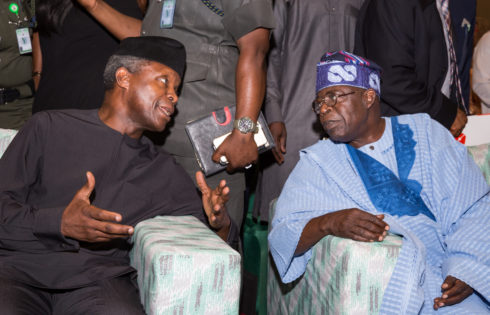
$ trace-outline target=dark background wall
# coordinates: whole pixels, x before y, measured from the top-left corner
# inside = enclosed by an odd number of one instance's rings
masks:
[[[477,0],[477,16],[479,17],[483,17],[489,20],[490,20],[490,0]]]
[[[477,20],[476,18],[477,24],[478,24],[476,29],[477,31],[475,34],[475,43],[486,31],[490,30],[490,0],[477,0],[477,14],[476,12]]]
[[[484,17],[490,20],[490,0],[477,0],[477,16]]]

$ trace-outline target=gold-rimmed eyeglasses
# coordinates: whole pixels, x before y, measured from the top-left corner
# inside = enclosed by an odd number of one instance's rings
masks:
[[[322,106],[324,105],[328,107],[333,107],[336,105],[339,98],[347,96],[355,93],[358,91],[353,91],[351,92],[342,94],[338,94],[330,93],[326,94],[324,98],[315,100],[312,104],[312,110],[318,115],[320,114]]]

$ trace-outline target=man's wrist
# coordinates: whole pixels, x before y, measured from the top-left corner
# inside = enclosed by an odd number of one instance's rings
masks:
[[[243,140],[244,141],[248,141],[253,140],[254,136],[253,138],[254,134],[252,133],[242,133],[238,130],[237,129],[233,129],[232,132],[232,134],[236,137]]]
[[[224,230],[229,229],[229,228],[231,224],[231,219],[229,215],[227,213],[224,224],[223,223],[219,230],[221,231]]]
[[[87,11],[91,13],[92,15],[93,13],[96,9],[97,9],[99,0],[95,0],[93,5],[90,7],[85,7]]]
[[[238,130],[242,133],[244,134],[255,133],[258,131],[258,126],[257,122],[246,116],[244,116],[234,120],[233,127],[234,129]]]
[[[220,237],[221,238],[226,241],[228,237],[229,232],[231,227],[232,221],[231,223],[231,218],[227,214],[225,221],[220,228],[217,229],[213,228],[215,231],[215,233],[219,235]]]
[[[331,226],[331,219],[332,213],[328,213],[320,217],[319,223],[319,227],[320,231],[324,236],[329,235],[334,235]]]

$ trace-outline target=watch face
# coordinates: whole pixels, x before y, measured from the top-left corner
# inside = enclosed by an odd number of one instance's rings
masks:
[[[244,118],[239,119],[238,126],[239,131],[243,133],[247,133],[252,131],[254,127],[254,124],[252,120],[246,117]]]

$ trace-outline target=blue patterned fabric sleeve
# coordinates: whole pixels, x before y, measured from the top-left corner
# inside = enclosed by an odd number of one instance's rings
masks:
[[[301,159],[288,179],[277,202],[276,213],[272,222],[272,229],[268,237],[270,250],[273,257],[281,278],[283,282],[287,283],[293,281],[304,273],[307,264],[311,257],[311,249],[300,255],[293,257],[303,229],[313,216],[310,211],[300,214],[288,211],[289,207],[286,207],[290,199],[305,200],[309,200],[313,190],[317,193],[319,189],[314,187],[311,181],[305,181],[305,177],[297,175],[314,171],[314,165],[305,162]]]
[[[436,210],[441,221],[444,245],[446,249],[446,258],[442,265],[443,277],[451,275],[467,283],[489,302],[490,296],[490,238],[489,228],[490,224],[490,189],[477,165],[467,152],[466,148],[454,140],[447,130],[435,121],[431,121],[430,127],[426,131],[435,139],[431,145],[434,149],[431,154],[438,163],[433,163],[433,171],[432,175],[434,188],[440,195],[437,199],[442,201],[437,205]]]
[[[340,187],[323,170],[317,161],[327,159],[327,155],[322,155],[321,149],[316,152],[306,151],[301,152],[301,158],[288,179],[277,202],[276,212],[272,221],[272,229],[269,235],[269,247],[283,282],[287,283],[293,281],[304,273],[307,264],[311,257],[311,249],[300,255],[293,256],[302,232],[305,226],[311,219],[333,211],[349,208],[361,207],[345,195]],[[321,147],[326,141],[322,141],[317,145]],[[328,159],[334,159],[334,156],[328,156]]]

